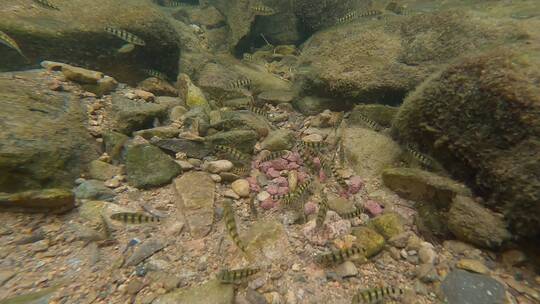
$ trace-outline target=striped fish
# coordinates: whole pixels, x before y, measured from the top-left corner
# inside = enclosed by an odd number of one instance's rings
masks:
[[[103,214],[100,214],[101,224],[101,225],[103,229],[104,234],[106,238],[106,239],[110,239],[112,235],[112,230],[107,220]]]
[[[415,145],[408,143],[407,143],[405,147],[406,152],[409,154],[414,158],[421,164],[423,168],[430,170],[442,171],[444,170],[441,165],[432,158],[429,156],[425,154],[418,151]]]
[[[348,260],[356,255],[364,254],[364,249],[359,247],[354,246],[349,248],[338,250],[333,250],[327,253],[322,254],[317,257],[316,260],[319,264],[326,265],[331,265],[340,264]]]
[[[325,144],[327,143],[320,141],[321,142],[307,141],[301,140],[299,144],[303,146],[307,147],[313,150],[314,151],[318,152],[327,145]]]
[[[237,230],[236,222],[231,200],[228,200],[224,202],[224,217],[225,225],[227,229],[229,235],[233,241],[236,246],[242,251],[245,252],[246,248],[246,247],[242,240],[241,240]]]
[[[349,22],[359,18],[375,16],[382,14],[382,12],[378,10],[369,10],[365,11],[352,11],[341,17],[337,19],[337,23],[339,24]]]
[[[284,195],[276,196],[273,197],[274,200],[281,200],[282,204],[286,206],[291,205],[291,204],[305,196],[312,184],[313,180],[309,178],[304,181],[304,182],[297,186],[295,190]]]
[[[317,214],[316,223],[316,227],[320,228],[323,224],[328,210],[328,199],[326,194],[322,191],[320,193],[321,200],[319,204],[319,209]]]
[[[22,51],[18,45],[15,40],[14,40],[5,33],[6,32],[0,31],[0,44],[3,44],[15,50],[27,61],[29,61],[26,56],[22,53]]]
[[[256,3],[251,7],[253,12],[257,15],[266,16],[268,16],[276,14],[277,12],[276,10],[270,7],[264,5],[260,3]]]
[[[249,175],[251,169],[245,166],[236,166],[232,168],[230,172],[236,175],[241,176],[245,176]]]
[[[218,273],[217,277],[220,282],[223,283],[227,284],[236,283],[255,274],[259,272],[261,270],[258,268],[242,268],[244,269],[239,269],[231,270],[223,269]]]
[[[352,304],[373,304],[378,303],[388,298],[397,298],[403,295],[405,291],[401,288],[397,288],[392,286],[387,286],[385,287],[379,287],[367,289],[360,290],[358,293],[354,295],[352,300]]]
[[[384,130],[385,128],[376,122],[364,115],[360,113],[358,114],[357,114],[361,121],[367,126],[373,130],[378,132]]]
[[[118,28],[107,26],[106,28],[105,26],[105,31],[127,42],[137,45],[141,46],[145,46],[146,45],[145,41],[140,38],[137,36],[124,30]]]
[[[47,8],[56,10],[60,10],[59,8],[48,1],[46,0],[34,0],[34,2],[35,2],[42,6]]]
[[[348,189],[349,186],[348,185],[345,180],[339,173],[337,170],[337,168],[330,162],[325,162],[325,164],[329,164],[327,166],[330,170],[331,174],[338,183],[343,189]]]
[[[280,150],[278,151],[274,151],[264,157],[263,156],[260,160],[261,164],[263,162],[269,161],[280,158],[284,157],[290,152],[286,150]]]
[[[339,214],[341,218],[346,219],[351,219],[357,217],[364,212],[362,208],[358,208],[353,211],[341,214]]]
[[[247,107],[249,111],[255,114],[263,117],[267,119],[269,118],[269,116],[268,114],[263,108],[257,107],[253,105],[248,105]]]
[[[168,79],[167,75],[159,71],[152,69],[143,69],[142,71],[146,74],[151,77],[154,77],[162,80],[167,81]]]
[[[216,152],[220,152],[226,154],[232,158],[236,160],[245,161],[251,160],[251,156],[236,149],[228,146],[221,145],[217,145],[213,148],[215,148]]]
[[[242,79],[238,79],[229,83],[227,87],[229,89],[237,89],[241,88],[248,87],[251,85],[251,80],[248,78],[240,78]]]
[[[303,163],[306,167],[312,171],[316,171],[317,167],[313,161],[313,158],[316,157],[315,153],[308,148],[304,146],[301,145],[297,147],[297,152],[299,153],[301,160],[302,158]]]
[[[138,224],[153,222],[159,222],[162,220],[158,217],[153,216],[149,216],[145,214],[137,212],[119,212],[121,213],[116,213],[111,215],[111,219],[125,223]]]
[[[180,1],[174,0],[154,0],[154,4],[155,3],[161,6],[168,7],[178,7],[193,6],[191,5]]]

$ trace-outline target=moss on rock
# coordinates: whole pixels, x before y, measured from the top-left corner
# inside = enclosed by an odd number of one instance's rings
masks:
[[[372,227],[386,239],[389,239],[399,234],[404,231],[402,219],[399,214],[393,212],[389,212],[381,215],[375,218],[370,222],[370,226]]]

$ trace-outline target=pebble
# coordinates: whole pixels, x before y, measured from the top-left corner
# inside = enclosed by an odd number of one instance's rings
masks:
[[[433,249],[427,246],[423,246],[419,249],[418,254],[420,263],[425,264],[433,264],[435,261],[437,255]]]
[[[143,287],[144,289],[144,283],[139,279],[135,278],[128,282],[125,290],[128,294],[133,295],[137,294]]]
[[[293,191],[295,190],[298,184],[298,172],[295,170],[291,170],[293,171],[289,171],[288,178],[287,183],[288,181],[289,188]]]
[[[202,165],[202,161],[199,159],[191,158],[190,157],[187,161],[191,164],[196,167],[200,167]]]
[[[31,244],[31,250],[34,252],[43,252],[48,250],[49,246],[49,240],[45,239],[36,242]]]
[[[132,255],[126,260],[126,266],[134,266],[138,264],[158,251],[159,251],[165,247],[164,243],[157,239],[149,239],[144,242],[137,247],[134,251]]]
[[[143,90],[137,89],[132,93],[134,93],[136,97],[140,98],[148,102],[152,102],[155,100],[155,96],[154,94]]]
[[[248,197],[250,193],[250,188],[249,183],[247,180],[243,179],[238,179],[231,184],[232,190],[236,193],[241,197]]]
[[[354,263],[350,261],[346,261],[335,268],[336,273],[342,278],[352,277],[357,275],[358,274],[358,270]]]
[[[510,266],[510,267],[514,266],[519,265],[525,262],[527,259],[526,255],[521,251],[513,249],[512,250],[508,250],[502,253],[502,261],[506,266]]]
[[[426,283],[431,283],[439,280],[439,277],[434,266],[431,264],[423,264],[419,266],[415,269],[416,277],[420,279],[421,282]]]
[[[220,175],[216,174],[211,174],[210,176],[212,180],[216,183],[220,183],[222,181],[222,177]]]
[[[265,201],[266,199],[270,198],[271,195],[266,191],[262,191],[257,194],[257,197],[256,197],[259,202]]]
[[[246,298],[250,304],[267,304],[267,298],[266,296],[261,294],[255,290],[251,289],[248,288],[247,292],[246,293]]]
[[[194,168],[194,165],[187,161],[181,160],[176,160],[176,162],[184,171],[190,170]]]
[[[231,161],[227,160],[218,160],[216,161],[212,161],[207,163],[205,167],[205,169],[209,172],[214,173],[218,173],[228,171],[232,169],[234,165]]]
[[[462,269],[477,273],[484,274],[490,273],[489,272],[489,268],[482,262],[478,260],[470,259],[461,259],[456,263],[456,267]]]
[[[410,232],[403,232],[389,239],[388,242],[391,245],[397,248],[402,249],[406,247],[411,234]]]
[[[235,193],[232,189],[228,189],[223,192],[223,196],[228,198],[237,199],[235,200],[240,199],[240,197],[236,192]]]
[[[183,229],[185,225],[185,223],[181,221],[175,221],[172,225],[168,226],[165,231],[167,235],[174,236],[178,236],[181,232]]]

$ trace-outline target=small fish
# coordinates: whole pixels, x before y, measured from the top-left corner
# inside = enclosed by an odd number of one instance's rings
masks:
[[[337,168],[330,162],[329,161],[327,167],[329,167],[331,174],[342,188],[344,189],[348,189],[349,186],[348,185],[345,180],[339,173],[337,170]]]
[[[313,161],[313,160],[316,156],[313,151],[312,151],[307,147],[301,145],[297,147],[297,151],[299,154],[305,166],[311,170],[312,171],[316,171],[317,167]]]
[[[167,75],[159,71],[151,69],[143,69],[143,72],[147,74],[148,76],[157,78],[163,80],[167,81],[168,79]]]
[[[241,176],[245,176],[249,175],[251,169],[245,166],[236,166],[232,168],[230,172],[236,175]]]
[[[255,274],[259,272],[261,270],[258,268],[244,268],[242,269],[229,270],[223,269],[218,273],[217,277],[220,282],[223,283],[227,284],[236,283]]]
[[[364,254],[364,249],[356,246],[348,248],[339,250],[334,250],[330,252],[319,255],[315,260],[320,264],[327,265],[340,264],[348,260],[352,257],[359,254]]]
[[[44,7],[56,10],[60,10],[59,8],[48,1],[46,0],[35,0],[33,1]]]
[[[381,125],[364,115],[360,113],[358,114],[357,114],[361,121],[370,128],[377,132],[381,131],[386,128],[381,126]]]
[[[251,80],[248,78],[242,78],[231,82],[227,87],[229,89],[237,89],[241,88],[248,87],[251,85]]]
[[[341,214],[339,214],[341,218],[346,219],[351,219],[357,217],[364,212],[362,208],[358,208],[353,211]]]
[[[356,11],[352,11],[348,13],[342,17],[338,18],[337,21],[338,24],[349,22],[359,18],[366,17],[376,16],[381,14],[383,12],[376,10],[369,10],[367,11],[361,11],[363,12]]]
[[[128,44],[125,44],[117,50],[117,53],[124,54],[130,53],[131,52],[135,49],[135,45],[130,43],[126,43]]]
[[[105,31],[127,42],[131,43],[135,45],[144,46],[146,45],[145,41],[140,38],[137,36],[124,30],[118,28],[107,26],[106,28],[105,26]]]
[[[306,141],[302,140],[301,142],[300,140],[300,145],[307,147],[317,152],[319,151],[326,146],[326,143],[321,141],[320,142]]]
[[[416,159],[419,161],[422,166],[428,169],[436,169],[440,170],[440,165],[439,165],[429,156],[425,154],[418,151],[415,145],[408,143],[407,143],[405,147],[406,151]]]
[[[267,16],[273,15],[277,13],[278,12],[274,9],[270,7],[264,5],[260,3],[257,3],[252,6],[252,10],[256,15]]]
[[[25,55],[22,52],[15,40],[14,40],[10,37],[4,32],[2,31],[0,31],[0,44],[3,44],[15,50],[27,61],[29,61]]]
[[[267,112],[262,108],[251,105],[247,105],[249,106],[247,107],[249,111],[255,114],[263,117],[267,119],[269,118],[269,116]]]
[[[246,61],[254,61],[254,58],[253,54],[248,53],[244,53],[243,55],[243,59]]]
[[[188,6],[192,6],[188,4],[180,1],[174,0],[154,0],[155,3],[161,6],[168,7],[173,7]]]
[[[384,300],[389,297],[394,298],[400,297],[404,294],[404,290],[401,288],[396,288],[392,286],[387,286],[385,287],[378,287],[369,289],[365,289],[361,290],[354,296],[353,295],[352,304],[373,304],[378,303]]]
[[[221,145],[217,145],[216,144],[215,149],[217,152],[221,152],[226,154],[233,158],[233,159],[243,161],[247,161],[251,159],[251,156],[236,149],[228,146]]]
[[[241,240],[237,230],[236,222],[234,213],[232,205],[232,201],[228,200],[224,202],[224,217],[225,225],[227,229],[229,235],[233,241],[236,246],[242,251],[245,252],[246,248],[246,247],[242,240]]]
[[[274,200],[281,200],[282,204],[286,206],[291,205],[291,204],[305,196],[309,189],[312,184],[313,180],[311,178],[307,178],[304,182],[297,186],[295,190],[284,195],[276,196],[273,197]]]
[[[161,220],[159,217],[151,216],[146,215],[146,214],[135,212],[122,212],[118,213],[112,214],[110,218],[114,220],[120,221],[126,223],[137,224],[153,222],[160,222]]]
[[[320,193],[321,200],[319,204],[319,209],[317,214],[316,223],[316,227],[320,228],[323,224],[328,210],[328,199],[326,194],[322,191]]]
[[[260,160],[260,163],[284,157],[290,152],[286,150],[280,150],[278,151],[274,151],[264,157],[263,156]]]
[[[100,214],[101,224],[101,225],[103,229],[104,234],[106,238],[106,239],[110,239],[112,235],[112,230],[107,220],[103,214]]]

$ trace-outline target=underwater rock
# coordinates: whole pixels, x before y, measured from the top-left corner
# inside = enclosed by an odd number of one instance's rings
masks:
[[[82,84],[95,84],[104,77],[103,73],[82,68],[64,64],[61,70],[67,80],[73,81]]]
[[[139,188],[145,188],[161,186],[170,182],[173,178],[182,173],[181,167],[167,155],[158,148],[152,145],[146,144],[139,145],[135,145],[127,148],[126,157],[126,166],[127,180],[130,185]]]
[[[398,158],[401,152],[399,145],[390,138],[384,135],[369,129],[356,127],[344,128],[343,139],[343,145],[345,154],[352,167],[356,174],[365,177],[379,176],[383,170],[395,162]]]
[[[398,112],[399,108],[384,105],[374,104],[366,104],[364,105],[356,105],[351,111],[347,120],[349,126],[366,126],[365,120],[362,118],[365,117],[375,122],[379,125],[383,127],[391,127],[394,118]]]
[[[345,109],[349,107],[349,103],[339,103],[335,100],[330,98],[324,98],[313,96],[307,96],[303,98],[298,98],[293,101],[293,107],[300,112],[305,115],[315,115],[329,109],[333,111],[339,111]]]
[[[10,194],[0,194],[0,210],[10,210],[18,212],[24,211],[35,212],[44,212],[61,213],[73,209],[75,206],[75,199],[74,195],[71,191],[64,189],[44,189],[42,190],[33,190]]]
[[[232,190],[241,197],[248,197],[250,193],[250,188],[249,183],[247,180],[243,179],[238,179],[231,184]]]
[[[180,132],[180,129],[170,126],[160,126],[162,127],[158,127],[147,129],[141,130],[133,132],[133,136],[140,136],[148,140],[149,140],[154,137],[162,138],[166,139],[167,138],[173,138],[178,136]]]
[[[102,181],[94,180],[86,180],[74,189],[74,193],[77,199],[101,200],[106,201],[112,201],[116,195],[114,191],[105,186]]]
[[[501,47],[477,55],[464,57],[425,82],[406,99],[392,126],[404,141],[417,143],[429,151],[455,176],[474,186],[478,192],[485,195],[486,206],[497,209],[505,215],[512,231],[521,236],[531,236],[540,233],[540,181],[536,173],[540,171],[540,159],[535,151],[540,151],[540,131],[538,127],[540,120],[540,90],[537,84],[540,78],[540,60],[534,47],[516,50]]]
[[[154,77],[150,77],[140,82],[137,86],[137,88],[148,92],[152,93],[157,96],[178,96],[178,90],[168,82]]]
[[[113,116],[111,123],[111,127],[116,131],[130,136],[132,132],[153,127],[153,123],[155,118],[163,120],[167,117],[168,109],[166,105],[134,101],[119,95],[113,95],[112,100],[112,108],[108,110]]]
[[[261,149],[264,149],[272,151],[287,150],[291,149],[294,143],[294,134],[291,130],[281,129],[280,130],[276,130],[269,133],[268,135],[260,144]]]
[[[135,266],[151,256],[155,253],[163,249],[165,245],[163,241],[159,239],[148,239],[135,248],[132,254],[126,259],[125,266]]]
[[[205,109],[209,109],[209,105],[207,100],[204,94],[201,89],[194,84],[191,80],[188,75],[184,74],[180,74],[177,80],[177,84],[179,95],[185,102],[188,108],[191,109],[199,107]]]
[[[294,92],[290,91],[282,91],[274,90],[272,91],[265,91],[260,93],[257,97],[257,99],[265,103],[267,103],[275,105],[282,103],[291,103],[295,97],[296,96]]]
[[[257,115],[250,111],[229,111],[221,113],[222,122],[233,121],[243,125],[241,128],[254,130],[260,137],[268,136],[269,131],[272,127],[268,121],[263,117]]]
[[[448,228],[460,240],[474,244],[481,247],[494,248],[501,246],[503,242],[509,240],[511,235],[506,228],[506,224],[502,217],[502,215],[498,216],[493,212],[477,203],[469,197],[457,195],[454,199],[448,215]]]
[[[372,227],[386,239],[389,239],[403,232],[404,230],[402,217],[398,213],[392,212],[388,212],[377,217],[370,221],[369,225]]]
[[[104,181],[108,180],[121,173],[121,169],[115,166],[99,160],[95,160],[90,163],[89,168],[89,176],[94,179]]]
[[[211,230],[214,217],[214,202],[215,194],[214,190],[215,184],[208,174],[204,172],[191,171],[184,174],[180,177],[174,180],[174,185],[176,192],[176,203],[179,209],[182,213],[186,224],[192,236],[197,239],[206,236]]]
[[[226,145],[231,146],[243,152],[251,154],[253,152],[253,148],[259,136],[256,132],[249,130],[235,130],[231,131],[223,132],[208,136],[205,138],[207,142],[213,145]]]
[[[71,93],[50,91],[47,85],[52,79],[43,73],[42,69],[33,71],[9,73],[0,73],[0,105],[2,109],[0,113],[0,156],[0,192],[14,192],[44,188],[71,188],[75,179],[85,170],[89,162],[98,157],[97,148],[93,139],[85,128],[86,117],[85,112],[78,97]],[[16,78],[21,76],[25,81]]]
[[[210,147],[206,145],[202,142],[182,138],[160,139],[155,138],[151,140],[152,144],[164,150],[175,153],[181,152],[186,153],[187,157],[201,159],[207,156],[211,153]]]
[[[178,288],[165,295],[161,295],[152,302],[154,304],[176,304],[180,303],[201,304],[211,303],[216,304],[234,304],[234,284],[222,284],[219,280],[215,279],[216,280],[211,280],[201,285],[187,288]]]
[[[440,208],[448,208],[456,195],[461,195],[468,196],[472,195],[471,191],[465,186],[446,177],[440,176],[434,173],[413,168],[391,168],[383,171],[382,177],[385,185],[403,198],[419,202],[424,202],[434,204]]]
[[[364,249],[366,257],[370,257],[375,255],[379,253],[383,249],[385,242],[385,238],[373,229],[366,227],[354,227],[352,230],[352,235],[356,236],[355,244],[359,247]]]
[[[315,33],[306,43],[301,55],[299,64],[302,70],[299,74],[301,94],[329,97],[340,101],[347,100],[394,105],[401,103],[406,94],[428,77],[442,65],[463,54],[507,42],[523,40],[526,35],[516,24],[500,22],[486,17],[476,18],[473,11],[464,9],[429,12],[385,20],[369,21],[369,17],[360,27],[357,21],[337,26]]]
[[[114,161],[119,161],[121,157],[122,152],[124,145],[130,138],[126,135],[118,132],[112,131],[105,131],[103,134],[103,138],[105,151],[111,158]]]
[[[502,304],[506,302],[505,289],[504,285],[498,281],[486,275],[472,273],[459,269],[451,272],[446,277],[442,283],[441,288],[448,303],[464,303],[487,304]]]
[[[290,246],[286,231],[285,230],[281,222],[269,220],[261,220],[263,221],[258,221],[253,224],[246,233],[245,236],[247,247],[247,252],[255,254],[259,254],[259,258],[265,258],[271,261],[277,261],[283,258],[290,250]]]

